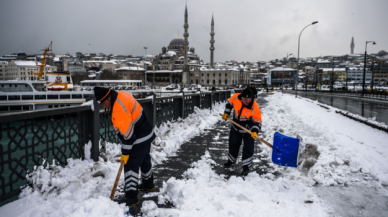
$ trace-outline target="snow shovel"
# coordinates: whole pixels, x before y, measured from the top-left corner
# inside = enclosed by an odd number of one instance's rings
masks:
[[[120,167],[118,172],[116,178],[114,185],[111,192],[110,199],[113,200],[116,190],[121,174],[122,170],[124,166],[124,161],[121,161]]]
[[[272,154],[272,159],[273,163],[283,166],[292,167],[297,167],[298,154],[299,148],[299,139],[283,135],[278,132],[275,132],[273,145],[261,138],[262,137],[257,136],[257,140],[258,139],[265,144],[273,149]],[[226,119],[230,121],[230,122],[239,127],[243,130],[250,134],[253,133],[237,123],[232,120],[228,118]]]

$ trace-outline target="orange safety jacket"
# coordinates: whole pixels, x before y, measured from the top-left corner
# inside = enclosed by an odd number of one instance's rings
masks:
[[[256,101],[253,98],[251,103],[247,106],[243,106],[243,104],[241,100],[240,93],[235,93],[235,94],[231,96],[226,104],[224,112],[225,113],[229,115],[231,114],[232,110],[234,110],[232,119],[237,123],[245,127],[252,132],[256,132],[258,133],[261,128],[262,122],[262,120],[260,108]],[[238,127],[233,124],[232,127],[237,131],[241,133],[246,133],[245,131]]]
[[[142,107],[132,95],[126,92],[121,91],[117,93],[117,97],[114,102],[112,110],[112,120],[113,126],[115,131],[123,141],[122,150],[123,154],[127,153],[131,150],[133,145],[139,144],[152,138],[152,141],[155,137],[153,130],[152,125],[144,113]]]

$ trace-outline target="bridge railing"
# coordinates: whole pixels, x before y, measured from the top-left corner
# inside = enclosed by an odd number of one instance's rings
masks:
[[[93,100],[93,110],[91,106],[85,105],[44,110],[39,110],[31,112],[0,114],[0,206],[15,199],[20,192],[22,187],[26,185],[26,175],[33,170],[35,165],[41,165],[45,162],[51,165],[53,164],[65,166],[68,158],[85,158],[84,148],[87,143],[91,142],[92,146],[90,151],[92,160],[98,161],[100,154],[100,141],[108,141],[116,143],[120,142],[113,129],[110,111],[104,109]],[[223,91],[188,94],[182,93],[176,96],[163,97],[157,98],[154,94],[153,98],[137,99],[153,126],[159,126],[164,122],[176,120],[178,118],[184,118],[194,112],[194,107],[205,109],[212,109],[214,102],[224,102],[231,94],[231,90]]]

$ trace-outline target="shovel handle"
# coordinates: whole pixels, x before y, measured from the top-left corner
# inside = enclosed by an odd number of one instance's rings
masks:
[[[250,134],[252,133],[252,132],[245,128],[229,118],[226,119],[235,125],[239,127],[243,130]],[[258,135],[256,138],[258,139],[265,144],[271,148],[272,148],[272,144],[269,143],[260,137]],[[222,115],[221,112],[219,115],[223,116]]]
[[[110,199],[113,200],[116,190],[121,174],[122,170],[124,166],[124,161],[121,161],[120,167],[118,172],[116,178],[114,185],[111,192]]]

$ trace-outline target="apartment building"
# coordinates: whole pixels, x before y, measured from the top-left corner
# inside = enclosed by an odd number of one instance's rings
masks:
[[[8,65],[8,62],[6,61],[0,61],[0,80],[5,80],[6,69]]]
[[[37,80],[37,75],[33,75],[32,73],[38,73],[39,71],[39,66],[36,65],[41,63],[33,61],[11,61],[6,68],[5,77],[4,75],[4,80]],[[45,67],[44,65],[43,75],[41,76],[45,76],[47,71],[48,72],[56,72],[58,67],[54,66],[46,65]]]

